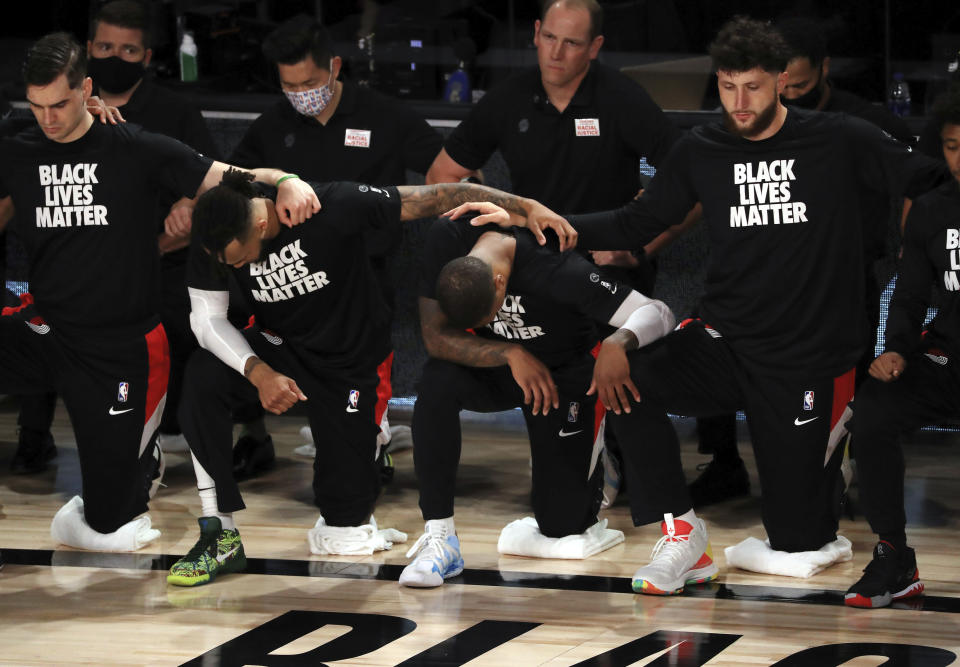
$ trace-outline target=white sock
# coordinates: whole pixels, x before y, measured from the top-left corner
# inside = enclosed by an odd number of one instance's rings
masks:
[[[198,489],[201,502],[201,516],[210,516],[219,518],[223,529],[235,530],[236,526],[231,513],[223,513],[219,512],[218,508],[215,483],[211,476],[204,469],[195,456],[191,451],[191,456],[197,480]]]
[[[456,532],[453,516],[441,519],[427,520],[425,524],[434,526],[443,530],[449,535],[454,535]]]

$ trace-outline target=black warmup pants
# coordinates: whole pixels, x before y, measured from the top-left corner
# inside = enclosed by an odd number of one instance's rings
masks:
[[[581,533],[596,522],[602,496],[603,471],[597,463],[602,443],[598,436],[601,420],[596,411],[596,398],[585,396],[592,377],[593,358],[585,355],[576,362],[550,370],[558,388],[560,408],[545,415],[532,416],[530,406],[524,405],[522,392],[508,367],[471,368],[432,358],[427,361],[420,383],[413,418],[414,461],[420,489],[420,505],[425,521],[453,516],[457,468],[461,451],[460,411],[495,412],[522,407],[530,440],[532,459],[532,505],[541,533],[549,538]]]
[[[170,352],[170,375],[168,380],[167,399],[159,428],[160,433],[175,434],[180,432],[177,414],[187,360],[198,345],[189,323],[190,305],[185,279],[186,264],[176,264],[163,267],[162,278],[161,322],[167,335]],[[56,393],[25,395],[21,396],[21,405],[18,423],[22,428],[45,433],[50,430],[55,415]]]
[[[28,321],[0,316],[0,393],[38,393],[55,391],[62,397],[75,430],[82,480],[85,518],[93,530],[108,534],[147,510],[146,462],[139,458],[156,431],[165,400],[169,361],[167,341],[161,324],[143,336],[121,336],[109,331],[98,332],[82,339],[63,336],[37,318]]]
[[[843,453],[838,449],[828,465],[824,465],[829,437],[853,393],[853,370],[838,378],[786,379],[748,375],[724,339],[696,319],[658,342],[629,354],[632,378],[643,399],[633,405],[631,414],[616,415],[608,413],[623,449],[633,519],[636,526],[661,520],[663,513],[683,514],[691,505],[681,463],[678,438],[666,412],[691,416],[711,416],[744,410],[747,416],[763,493],[762,519],[773,549],[792,552],[818,549],[835,538],[837,519],[832,496]]]
[[[900,378],[889,383],[870,378],[859,388],[853,406],[853,418],[847,422],[856,456],[861,505],[874,533],[902,532],[906,524],[904,505],[904,460],[899,438],[927,424],[960,419],[960,369],[956,368],[958,361],[933,350],[930,356],[919,354],[908,357],[905,371]]]
[[[376,419],[379,358],[363,368],[333,370],[317,367],[306,352],[254,324],[243,332],[256,354],[276,371],[294,379],[308,399],[304,404],[315,439],[317,451],[314,463],[314,496],[327,524],[333,526],[355,526],[368,523],[380,490],[376,439],[379,432]],[[215,482],[219,511],[227,513],[245,508],[232,468],[232,415],[235,408],[259,400],[255,386],[205,349],[198,349],[188,362],[179,415],[181,428],[194,455]]]
[[[191,308],[186,285],[186,263],[163,266],[161,277],[162,291],[160,317],[169,339],[171,361],[167,403],[159,428],[160,432],[166,434],[180,434],[180,428],[177,416],[182,394],[182,388],[186,366],[191,354],[199,347],[190,326],[189,317]]]

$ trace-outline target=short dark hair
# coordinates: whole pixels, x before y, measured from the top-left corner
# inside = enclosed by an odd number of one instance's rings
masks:
[[[465,329],[486,324],[485,319],[491,313],[496,295],[492,268],[485,262],[473,256],[466,256],[452,260],[445,265],[438,276],[435,291],[438,303],[451,326],[460,329]]]
[[[784,39],[788,48],[788,62],[797,58],[807,58],[812,67],[820,67],[827,55],[827,42],[824,26],[811,18],[803,17],[792,17],[777,23],[776,28]]]
[[[66,75],[69,87],[74,90],[81,85],[86,75],[86,50],[67,32],[58,32],[46,35],[33,44],[28,51],[22,70],[24,82],[27,86],[44,86],[50,84],[62,74]]]
[[[301,14],[284,22],[269,34],[263,42],[262,51],[265,57],[274,64],[292,65],[300,62],[310,55],[317,67],[327,70],[334,55],[331,39],[325,28],[307,15]]]
[[[192,234],[216,261],[223,262],[225,247],[234,240],[244,243],[253,229],[251,218],[252,205],[251,200],[257,196],[257,192],[253,184],[254,174],[231,168],[223,176],[220,184],[210,189],[199,197],[192,214]]]
[[[144,48],[150,48],[152,43],[150,18],[146,7],[136,0],[114,0],[103,5],[92,19],[90,26],[89,39],[93,40],[100,22],[124,28],[140,30],[142,34],[142,39]]]
[[[950,87],[936,98],[932,108],[932,113],[938,134],[942,131],[943,127],[948,124],[960,125],[960,80],[951,84]]]
[[[590,37],[591,41],[602,33],[603,25],[603,7],[595,0],[542,0],[541,7],[541,22],[545,19],[548,11],[552,5],[559,3],[571,8],[583,8],[589,13],[590,19]]]
[[[778,74],[785,71],[789,56],[789,50],[783,37],[768,23],[738,15],[723,26],[709,48],[714,70],[724,72],[745,72],[758,67],[765,71]]]

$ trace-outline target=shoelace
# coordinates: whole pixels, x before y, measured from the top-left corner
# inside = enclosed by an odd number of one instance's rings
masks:
[[[685,555],[680,543],[683,542],[689,542],[689,534],[683,535],[672,535],[667,534],[662,536],[655,545],[651,554],[651,559],[655,559],[659,555],[662,550],[664,557],[669,558],[672,564],[677,562],[682,559]]]
[[[220,534],[213,534],[211,535],[201,535],[201,537],[193,547],[188,551],[183,560],[188,561],[193,561],[199,558],[201,554],[206,552],[212,544],[215,545]]]
[[[418,558],[423,555],[427,555],[432,550],[431,557],[445,559],[447,548],[445,531],[440,532],[426,532],[422,534],[406,554],[408,558],[416,554]]]

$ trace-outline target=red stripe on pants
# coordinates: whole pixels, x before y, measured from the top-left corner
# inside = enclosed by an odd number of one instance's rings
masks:
[[[166,394],[170,368],[170,359],[168,341],[162,323],[146,334],[145,339],[147,345],[148,359],[148,377],[147,394],[144,418],[144,424],[147,424],[155,412],[160,402]]]
[[[849,402],[853,401],[856,369],[854,368],[834,379],[832,412],[830,425],[832,430],[836,426]]]
[[[375,424],[379,426],[381,424],[382,418],[388,406],[388,402],[392,395],[392,386],[391,381],[392,363],[394,354],[392,351],[377,368],[377,372],[379,380],[377,387],[377,400],[375,408]]]

